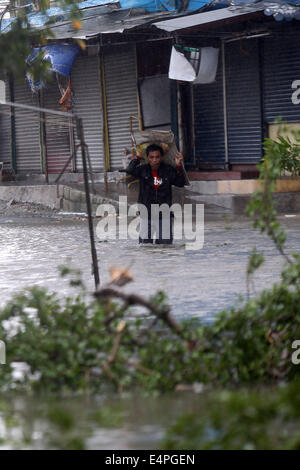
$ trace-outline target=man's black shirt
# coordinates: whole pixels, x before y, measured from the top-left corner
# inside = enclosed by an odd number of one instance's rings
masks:
[[[152,175],[152,170],[150,164],[144,164],[140,165],[140,159],[136,158],[130,162],[126,170],[127,173],[139,179],[139,193],[138,202],[145,205],[149,209],[152,204],[162,204],[167,203],[170,207],[172,204],[172,185],[179,187],[183,187],[185,184],[185,179],[181,168],[175,168],[168,164],[161,162],[157,172],[158,177],[163,181],[156,190],[154,186],[154,179]]]

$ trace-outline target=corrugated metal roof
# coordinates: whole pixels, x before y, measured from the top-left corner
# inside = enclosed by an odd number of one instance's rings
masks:
[[[155,21],[160,18],[166,17],[170,17],[169,12],[160,12],[155,14],[144,13],[138,9],[134,9],[129,11],[122,11],[120,10],[110,14],[87,18],[82,20],[82,27],[80,30],[76,31],[71,23],[58,24],[53,26],[52,29],[57,39],[77,38],[86,39],[100,34],[115,33],[121,33],[126,30],[134,28]]]
[[[82,12],[84,17],[91,16],[101,16],[105,14],[116,10],[120,10],[128,12],[139,9],[144,14],[148,14],[160,12],[178,13],[178,5],[177,0],[86,0],[78,3],[77,5]],[[64,10],[60,7],[56,7],[46,10],[46,14],[39,12],[32,12],[27,15],[29,22],[32,27],[40,28],[44,26],[49,19],[49,18],[53,19],[58,23],[68,21],[68,11],[72,8],[72,4]],[[210,2],[210,0],[189,0],[183,8],[184,12],[191,12],[199,9]],[[5,32],[9,31],[11,23],[14,21],[14,18],[3,19],[1,26],[1,31]]]
[[[184,11],[180,12],[176,10],[177,6],[176,0],[86,0],[78,4],[83,14],[83,28],[79,31],[75,31],[62,8],[52,8],[47,11],[47,16],[39,12],[27,14],[31,27],[42,28],[49,17],[54,18],[56,22],[52,28],[58,39],[75,38],[85,39],[101,33],[121,33],[125,30],[155,21],[157,17],[168,16],[169,20],[154,23],[158,28],[170,32],[193,27],[204,24],[241,16],[258,11],[264,11],[265,15],[272,16],[278,21],[283,20],[300,19],[300,0],[242,0],[190,0],[187,4]],[[14,17],[2,21],[1,32],[8,32]],[[191,12],[203,8],[207,11],[191,14]]]
[[[91,14],[96,15],[100,15],[108,13],[121,8],[120,0],[87,0],[77,4],[81,11],[82,11],[83,17],[90,16]],[[46,10],[46,15],[41,12],[33,12],[28,14],[27,17],[31,26],[37,28],[43,27],[49,19],[55,19],[55,21],[59,23],[67,21],[67,17],[68,7],[65,11],[59,7],[56,7]],[[13,17],[11,18],[3,19],[1,26],[1,32],[5,32],[9,31],[11,23],[16,19]]]

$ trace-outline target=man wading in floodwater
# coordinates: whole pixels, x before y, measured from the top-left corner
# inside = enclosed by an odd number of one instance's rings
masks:
[[[140,224],[139,243],[153,243],[153,235],[156,234],[156,244],[171,244],[173,241],[172,218],[169,212],[165,217],[158,209],[159,205],[166,204],[169,208],[172,204],[172,185],[182,188],[185,184],[185,180],[182,169],[183,157],[181,153],[177,153],[175,160],[176,164],[176,168],[163,162],[163,149],[158,145],[152,144],[147,147],[146,152],[148,164],[140,164],[139,156],[131,161],[126,170],[127,173],[139,179],[139,192],[138,203],[142,205],[140,212]]]

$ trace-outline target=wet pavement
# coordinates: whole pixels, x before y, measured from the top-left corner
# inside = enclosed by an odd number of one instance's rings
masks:
[[[196,251],[187,251],[180,240],[170,247],[150,246],[139,246],[135,240],[109,240],[105,242],[97,240],[97,251],[100,269],[101,282],[105,283],[109,279],[108,266],[130,267],[136,282],[125,287],[126,291],[133,291],[146,296],[154,295],[159,289],[167,292],[172,311],[179,317],[201,317],[208,321],[212,319],[215,313],[236,303],[240,295],[246,295],[246,269],[248,257],[255,245],[265,256],[266,260],[255,276],[256,291],[269,287],[279,279],[283,261],[270,240],[252,229],[250,220],[243,218],[230,218],[224,209],[205,207],[205,236],[203,249]],[[15,293],[30,285],[44,286],[63,295],[74,292],[65,279],[60,279],[57,267],[62,264],[81,269],[88,289],[93,292],[94,282],[91,273],[91,259],[87,221],[74,216],[64,217],[56,212],[12,211],[0,211],[0,264],[1,306]],[[293,217],[283,216],[279,218],[288,234],[287,250],[300,253],[300,214]]]

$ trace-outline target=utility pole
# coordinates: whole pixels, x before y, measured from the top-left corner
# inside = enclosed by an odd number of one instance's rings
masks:
[[[93,273],[95,281],[95,285],[96,289],[100,286],[100,281],[98,263],[97,254],[95,244],[94,229],[93,224],[91,203],[88,179],[87,158],[86,150],[87,146],[84,140],[84,134],[82,120],[81,118],[76,117],[76,122],[77,136],[80,142],[81,151],[82,157],[83,170],[85,190],[89,229],[91,250],[93,267]]]

